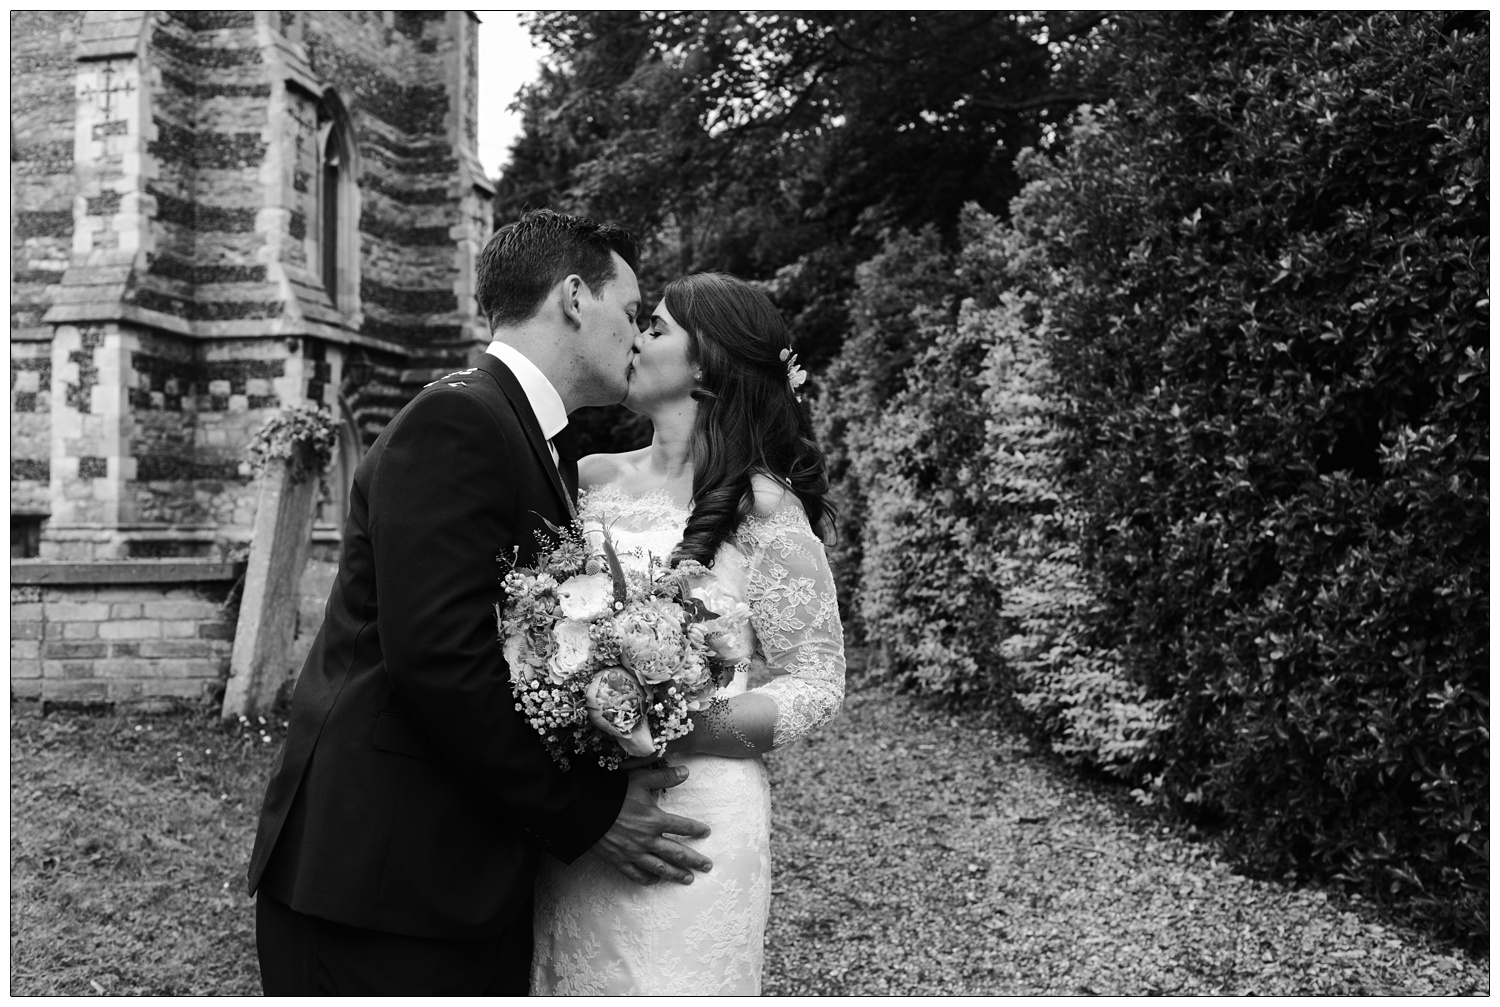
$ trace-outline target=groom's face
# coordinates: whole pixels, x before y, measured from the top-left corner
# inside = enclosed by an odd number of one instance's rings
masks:
[[[619,255],[612,253],[616,276],[605,283],[594,298],[586,298],[584,331],[586,359],[585,404],[601,405],[619,403],[628,390],[628,374],[634,355],[634,342],[638,333],[637,319],[641,310],[641,297],[635,272]]]

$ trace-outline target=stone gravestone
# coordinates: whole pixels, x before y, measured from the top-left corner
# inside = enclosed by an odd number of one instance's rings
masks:
[[[297,466],[289,459],[267,465],[261,477],[256,516],[222,710],[224,719],[268,713],[290,668],[292,646],[297,626],[300,578],[307,561],[319,488],[315,467]],[[312,453],[303,448],[305,458]]]

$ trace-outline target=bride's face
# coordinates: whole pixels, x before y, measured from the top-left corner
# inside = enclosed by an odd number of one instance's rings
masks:
[[[694,366],[689,358],[690,337],[686,329],[677,323],[663,303],[655,309],[647,329],[639,334],[635,342],[636,356],[630,372],[629,387],[624,404],[633,411],[643,412],[655,405],[689,399],[691,390],[697,385]]]

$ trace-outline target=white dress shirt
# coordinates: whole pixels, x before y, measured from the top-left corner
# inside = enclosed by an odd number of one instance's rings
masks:
[[[490,343],[485,352],[495,357],[508,367],[517,379],[537,419],[552,455],[554,465],[558,464],[558,454],[552,439],[568,425],[568,419],[565,404],[551,382],[539,368],[519,350],[509,344],[496,340]]]

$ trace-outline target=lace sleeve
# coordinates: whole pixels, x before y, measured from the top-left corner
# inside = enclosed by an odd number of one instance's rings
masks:
[[[768,668],[778,677],[753,691],[772,700],[776,709],[771,748],[778,748],[829,722],[837,711],[844,697],[845,654],[835,586],[824,546],[813,531],[799,500],[790,494],[767,516],[750,515],[742,522],[738,534],[740,545],[749,558],[747,589],[752,625]]]

